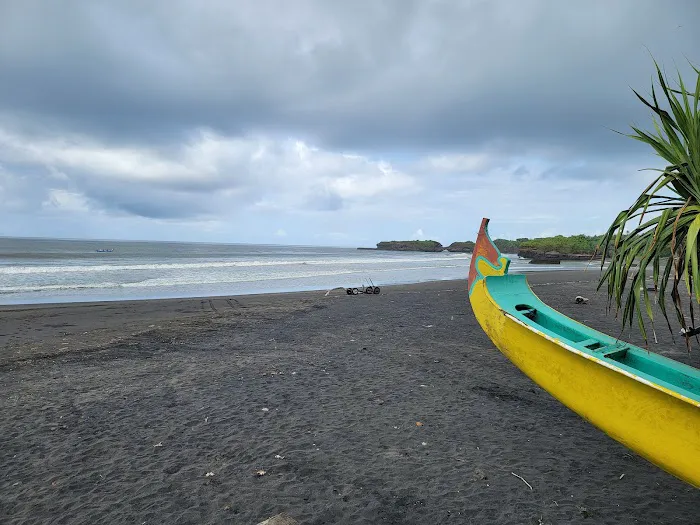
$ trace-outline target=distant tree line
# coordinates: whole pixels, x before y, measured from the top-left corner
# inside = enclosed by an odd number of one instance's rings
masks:
[[[505,253],[512,254],[518,253],[520,246],[520,242],[516,240],[500,239],[501,238],[493,240],[494,243],[501,253]]]
[[[503,239],[494,239],[494,243],[503,254],[517,254],[520,250],[536,252],[557,252],[561,254],[594,254],[603,236],[589,236],[580,234],[571,236],[564,236],[560,235],[551,237],[530,238],[519,238],[515,240]],[[430,240],[421,241],[417,240],[411,241],[384,241],[377,244],[377,249],[384,250],[409,251],[439,251],[446,250],[458,252],[472,252],[474,247],[474,241],[461,241],[455,242],[444,248],[439,242]]]
[[[551,237],[546,237],[530,239],[518,239],[518,248],[544,252],[557,252],[563,254],[592,254],[596,252],[603,236],[591,236],[580,234],[579,235],[567,236],[558,235]]]

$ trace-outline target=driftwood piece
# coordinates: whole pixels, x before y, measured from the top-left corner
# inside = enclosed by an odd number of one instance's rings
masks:
[[[294,519],[286,513],[283,512],[277,515],[267,519],[257,525],[299,525],[299,522]]]

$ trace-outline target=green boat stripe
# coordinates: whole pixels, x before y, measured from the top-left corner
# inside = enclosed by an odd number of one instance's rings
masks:
[[[619,340],[579,323],[555,310],[544,303],[532,292],[524,275],[486,276],[485,283],[491,297],[504,312],[533,331],[541,333],[587,357],[629,376],[641,378],[646,383],[659,386],[670,390],[700,406],[700,370]]]

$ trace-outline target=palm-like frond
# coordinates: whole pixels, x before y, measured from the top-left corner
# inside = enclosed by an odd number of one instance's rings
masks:
[[[655,131],[644,131],[632,125],[633,134],[625,135],[650,145],[668,165],[642,193],[629,208],[620,212],[610,226],[601,241],[602,263],[610,263],[603,273],[598,288],[606,282],[610,304],[614,302],[617,312],[621,311],[623,324],[632,324],[636,318],[643,336],[647,339],[644,316],[654,323],[651,300],[646,287],[647,271],[651,269],[653,282],[657,290],[659,307],[670,330],[666,300],[669,284],[673,308],[681,326],[688,328],[684,311],[682,286],[684,282],[690,301],[691,324],[694,316],[693,301],[700,302],[700,276],[698,264],[700,221],[700,70],[692,65],[697,76],[694,92],[688,91],[679,73],[677,88],[671,88],[668,81],[655,61],[658,81],[667,110],[661,107],[656,88],[652,86],[651,101],[634,91],[635,95],[654,113],[653,123]],[[636,225],[630,232],[625,231],[632,220]]]

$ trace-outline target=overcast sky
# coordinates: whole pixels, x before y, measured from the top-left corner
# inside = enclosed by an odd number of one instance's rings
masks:
[[[670,73],[700,60],[700,1],[419,0],[90,0],[0,0],[0,235],[370,246],[381,240],[431,238],[444,243],[474,238],[482,216],[491,217],[493,235],[512,238],[555,234],[600,233],[652,177],[641,168],[664,166],[648,147],[610,130],[629,131],[629,123],[651,126],[651,117],[630,89],[649,92],[653,70],[652,54]]]

